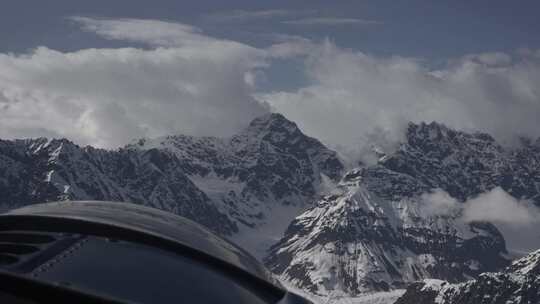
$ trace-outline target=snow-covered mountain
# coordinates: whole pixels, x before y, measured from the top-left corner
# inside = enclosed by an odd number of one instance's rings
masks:
[[[270,114],[253,120],[245,130],[230,138],[172,136],[150,140],[142,140],[126,148],[136,150],[144,150],[157,149],[175,156],[181,164],[181,170],[186,173],[196,186],[210,198],[239,230],[231,238],[260,257],[270,245],[278,240],[291,220],[309,205],[325,185],[335,183],[343,173],[343,166],[336,153],[328,149],[317,140],[303,134],[294,123],[288,120],[280,114]]]
[[[42,138],[33,140],[0,141],[0,197],[2,208],[9,209],[31,204],[59,200],[106,200],[128,202],[152,206],[194,219],[215,231],[227,235],[238,229],[217,207],[179,168],[181,163],[171,155],[158,150],[136,151],[121,149],[117,151],[107,151],[88,147],[82,148],[65,139],[51,140]]]
[[[279,114],[269,114],[254,120],[244,130],[228,138],[196,137],[180,135],[140,140],[114,151],[78,146],[65,139],[53,140],[41,139],[0,141],[0,207],[5,209],[54,200],[107,200],[129,202],[151,206],[185,216],[204,225],[244,247],[260,258],[264,255],[266,264],[288,284],[325,297],[341,298],[367,291],[378,291],[404,287],[412,282],[427,278],[436,278],[457,282],[472,278],[482,272],[499,270],[508,265],[504,239],[495,226],[485,222],[465,223],[458,214],[440,214],[428,212],[422,196],[440,188],[461,202],[499,186],[515,197],[529,199],[540,206],[540,143],[523,140],[518,148],[503,148],[488,134],[457,132],[437,123],[409,125],[405,142],[395,151],[378,151],[379,161],[373,165],[362,165],[346,171],[336,152],[302,133],[295,124]]]
[[[395,304],[515,304],[523,304],[540,303],[540,249],[520,259],[515,261],[508,267],[501,272],[487,273],[483,273],[473,280],[467,282],[456,284],[451,284],[447,282],[438,280],[428,280],[411,285],[407,290],[404,295],[397,300]]]
[[[174,136],[152,139],[142,139],[116,151],[108,151],[86,147],[82,148],[67,140],[49,140],[45,139],[0,141],[0,204],[5,208],[13,208],[23,205],[62,199],[85,200],[106,200],[130,202],[151,206],[185,216],[198,222],[225,236],[230,237],[255,252],[261,252],[281,236],[288,223],[313,200],[323,185],[339,179],[344,168],[335,152],[328,149],[315,139],[306,136],[294,124],[279,114],[269,114],[254,120],[240,133],[229,138]]]
[[[379,168],[375,178],[369,169],[360,169],[350,172],[340,183],[335,193],[320,200],[317,205],[296,218],[287,230],[285,237],[274,246],[266,261],[271,270],[281,275],[283,279],[316,294],[335,296],[343,293],[351,295],[369,291],[402,288],[408,283],[424,278],[440,277],[454,281],[462,281],[483,271],[506,266],[506,260],[501,254],[505,252],[504,240],[496,228],[488,223],[468,225],[455,218],[423,215],[418,197],[403,197],[391,200],[381,197],[369,189],[376,186],[385,175],[396,173]],[[413,182],[410,187],[419,187]],[[402,176],[401,181],[408,180]]]
[[[505,149],[489,135],[480,133],[471,134],[455,131],[437,123],[425,124],[409,124],[406,141],[394,152],[382,156],[376,165],[356,168],[345,175],[332,194],[324,197],[311,208],[294,219],[281,240],[273,246],[264,262],[284,280],[316,294],[335,296],[342,294],[355,295],[362,292],[402,287],[409,283],[425,278],[438,278],[458,282],[475,276],[482,272],[496,270],[507,265],[505,241],[495,226],[484,222],[465,223],[458,214],[435,214],[427,212],[422,195],[437,189],[442,189],[461,201],[499,186],[518,198],[528,198],[538,203],[540,184],[538,143],[524,142],[519,149]]]

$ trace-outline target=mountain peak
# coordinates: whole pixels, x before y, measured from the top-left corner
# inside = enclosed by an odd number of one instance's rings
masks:
[[[252,134],[255,133],[257,134],[269,132],[284,132],[287,134],[292,134],[299,133],[300,131],[297,125],[293,122],[287,119],[286,117],[279,113],[271,113],[258,117],[251,121],[245,132]]]
[[[469,133],[451,128],[442,123],[433,121],[429,123],[424,122],[416,123],[410,122],[407,129],[407,137],[409,141],[412,139],[421,139],[424,141],[433,141],[450,140],[454,141],[459,138],[463,138],[483,141],[488,142],[495,142],[495,139],[490,135],[486,133],[477,131]]]
[[[522,258],[513,262],[512,265],[500,272],[489,272],[480,274],[477,278],[469,281],[457,284],[453,284],[443,281],[425,280],[421,282],[410,285],[404,295],[397,300],[396,304],[411,304],[415,303],[436,304],[465,304],[488,303],[509,303],[518,304],[539,303],[540,295],[538,292],[540,285],[540,281],[538,277],[540,273],[540,249]]]
[[[293,123],[287,119],[283,114],[275,112],[272,113],[270,113],[263,115],[262,115],[254,119],[251,123],[258,122],[265,122],[269,123],[276,122],[284,122],[282,121]]]
[[[445,125],[441,123],[435,122],[425,123],[427,122],[422,122],[417,124],[412,122],[408,124],[407,133],[408,138],[414,137],[419,138],[423,138],[433,140],[437,140],[444,137],[448,136],[449,133],[454,133],[456,132],[449,128]]]

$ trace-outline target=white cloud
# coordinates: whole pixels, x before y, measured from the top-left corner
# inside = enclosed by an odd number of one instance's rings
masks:
[[[269,102],[276,111],[284,113],[310,135],[320,138],[326,143],[335,146],[356,147],[356,151],[363,151],[370,138],[384,138],[387,143],[396,143],[402,140],[407,122],[437,121],[460,130],[478,130],[490,133],[499,140],[508,142],[520,135],[535,137],[540,135],[540,80],[540,61],[531,58],[509,61],[505,54],[469,56],[454,62],[439,70],[431,70],[421,60],[396,56],[382,58],[347,49],[340,48],[328,41],[318,45],[312,44],[306,47],[292,41],[290,47],[280,46],[281,50],[292,50],[288,54],[305,52],[305,72],[309,79],[309,84],[295,91],[260,94],[258,98]],[[380,132],[385,136],[372,136]]]
[[[493,224],[500,230],[504,237],[508,248],[512,253],[519,254],[523,254],[540,248],[540,233],[537,228],[540,224],[540,209],[531,202],[516,199],[499,187],[498,187],[470,199],[463,203],[459,202],[444,191],[439,189],[431,193],[423,195],[420,200],[420,212],[425,216],[453,216],[467,223],[476,222],[489,222]]]
[[[282,23],[291,25],[308,26],[326,26],[349,25],[374,25],[383,24],[382,22],[373,20],[354,18],[327,17],[314,17],[312,18],[306,18],[294,20],[283,21]]]
[[[266,113],[267,107],[252,98],[253,86],[249,74],[252,70],[264,66],[265,52],[240,43],[206,37],[199,30],[180,24],[146,20],[121,19],[117,20],[78,18],[85,28],[110,39],[124,39],[146,43],[156,47],[152,49],[123,48],[115,49],[88,49],[72,52],[59,52],[42,46],[25,55],[0,54],[0,138],[39,136],[64,136],[83,144],[91,144],[104,147],[115,147],[137,137],[181,133],[200,135],[228,135],[247,124],[253,117]]]
[[[281,59],[294,57],[303,56],[308,53],[314,48],[319,47],[308,39],[301,37],[297,36],[281,35],[275,34],[274,37],[275,43],[267,48],[266,51],[269,57],[276,58],[281,58]]]
[[[423,194],[420,199],[421,205],[420,212],[425,216],[460,216],[461,211],[462,207],[461,203],[451,196],[446,192],[440,189],[437,189],[432,192]]]
[[[463,219],[468,222],[477,221],[487,221],[493,223],[502,233],[506,241],[507,247],[511,253],[521,255],[540,248],[540,233],[538,230],[540,223],[540,210],[529,201],[523,201],[516,199],[500,188],[496,188],[490,191],[470,200],[465,203],[465,208],[463,212]]]
[[[386,150],[392,149],[403,137],[405,127],[409,121],[439,121],[453,128],[486,131],[501,140],[511,140],[517,135],[539,136],[540,130],[540,64],[535,51],[522,49],[520,60],[506,53],[490,53],[465,56],[438,70],[431,70],[420,60],[395,56],[382,58],[339,47],[328,41],[317,43],[299,36],[275,35],[276,43],[266,49],[255,48],[242,43],[206,36],[200,29],[183,24],[151,20],[72,17],[73,22],[107,39],[119,39],[146,44],[151,48],[89,49],[72,52],[61,52],[41,47],[25,55],[0,54],[0,137],[45,136],[65,136],[81,143],[108,147],[120,145],[134,137],[181,133],[200,135],[224,135],[232,133],[252,118],[268,111],[265,102],[297,123],[307,133],[357,158],[374,143]],[[264,68],[273,63],[272,59],[286,60],[294,56],[305,58],[304,74],[309,84],[294,91],[257,92],[257,80],[264,78]]]
[[[217,12],[210,14],[205,15],[204,19],[214,22],[240,22],[256,20],[264,19],[268,19],[288,17],[300,15],[312,14],[317,11],[311,10],[294,10],[274,9],[269,10],[235,10],[229,11]]]

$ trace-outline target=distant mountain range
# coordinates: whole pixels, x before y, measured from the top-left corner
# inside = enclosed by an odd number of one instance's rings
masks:
[[[113,152],[89,147],[80,147],[65,139],[49,140],[44,138],[24,140],[0,141],[0,204],[4,210],[30,204],[59,200],[106,200],[136,203],[168,211],[187,217],[204,225],[223,236],[232,238],[258,255],[262,255],[267,247],[281,237],[288,223],[317,196],[322,185],[339,179],[343,171],[343,166],[335,152],[328,149],[317,140],[304,135],[295,125],[279,114],[270,114],[253,120],[245,130],[229,138],[174,136],[152,139],[142,139]]]
[[[500,272],[488,273],[483,273],[475,279],[463,283],[455,284],[451,284],[447,282],[438,280],[427,280],[423,282],[415,283],[410,286],[402,297],[397,300],[396,304],[508,304],[521,304],[540,303],[540,250],[513,262],[510,266]]]
[[[0,206],[5,210],[30,204],[59,200],[108,200],[141,204],[169,211],[194,220],[244,247],[264,261],[282,280],[317,295],[356,295],[362,292],[403,288],[412,282],[428,278],[442,279],[454,283],[473,278],[486,271],[497,271],[509,265],[504,238],[494,225],[484,222],[467,223],[453,215],[426,215],[420,202],[422,195],[440,188],[461,202],[499,186],[516,198],[528,199],[540,206],[540,142],[523,140],[518,148],[505,148],[487,134],[458,132],[436,123],[409,124],[405,140],[396,151],[384,151],[376,164],[346,168],[339,155],[317,140],[303,134],[295,124],[279,114],[269,114],[252,121],[244,130],[229,138],[176,136],[140,140],[114,151],[79,146],[65,139],[48,139],[0,140]]]
[[[353,295],[362,292],[404,287],[408,283],[425,278],[438,278],[458,282],[475,276],[482,272],[500,269],[508,263],[504,239],[495,226],[484,222],[466,224],[458,217],[422,214],[421,195],[440,188],[459,200],[464,200],[499,186],[515,197],[531,199],[538,204],[540,177],[540,152],[538,143],[524,142],[521,148],[512,151],[504,149],[489,135],[480,133],[469,134],[452,130],[436,123],[409,124],[404,143],[397,150],[381,157],[376,165],[356,168],[346,173],[332,194],[325,196],[291,223],[283,239],[273,246],[265,262],[273,271],[298,286],[320,295],[333,294],[337,291]]]

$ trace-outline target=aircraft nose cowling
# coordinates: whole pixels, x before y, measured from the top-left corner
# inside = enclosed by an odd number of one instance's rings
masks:
[[[258,261],[242,249],[215,235],[205,228],[187,219],[155,209],[127,203],[90,201],[82,202],[67,201],[34,205],[11,211],[0,216],[0,279],[4,283],[0,285],[0,297],[15,303],[39,303],[54,300],[58,301],[134,303],[276,303],[286,304],[311,302],[286,291]]]

